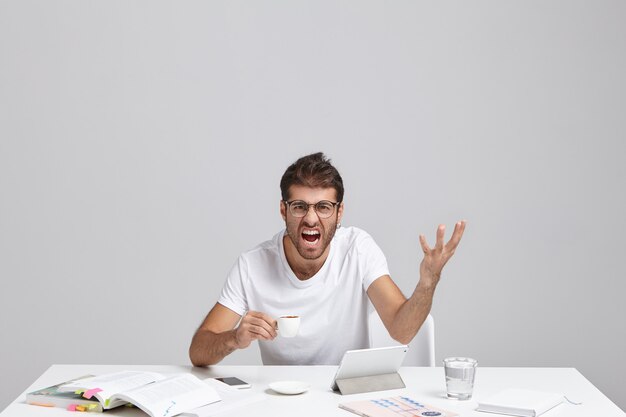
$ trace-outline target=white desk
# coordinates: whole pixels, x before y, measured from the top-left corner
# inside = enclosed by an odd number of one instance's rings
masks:
[[[509,387],[524,388],[563,393],[572,401],[584,403],[579,406],[564,404],[542,415],[546,417],[564,416],[625,416],[624,412],[605,396],[575,369],[571,368],[477,368],[473,399],[468,401],[458,401],[445,399],[445,382],[442,368],[430,368],[410,367],[402,368],[400,372],[407,386],[405,389],[343,396],[331,391],[330,386],[336,367],[330,366],[297,367],[285,366],[215,366],[208,368],[195,368],[191,366],[145,365],[53,365],[1,413],[1,417],[72,417],[98,415],[73,413],[60,408],[52,408],[33,406],[24,403],[25,393],[42,388],[86,374],[101,374],[123,370],[146,370],[164,373],[190,372],[202,379],[217,376],[236,376],[252,384],[252,390],[262,394],[266,399],[219,416],[300,416],[332,416],[355,417],[356,415],[337,407],[340,402],[387,397],[401,394],[410,396],[419,401],[466,416],[490,417],[497,415],[476,412],[477,399],[483,398]],[[293,396],[278,395],[269,389],[268,383],[280,380],[301,380],[311,384],[311,389],[304,394]],[[108,411],[104,415],[141,417],[147,415],[139,410],[122,407]]]

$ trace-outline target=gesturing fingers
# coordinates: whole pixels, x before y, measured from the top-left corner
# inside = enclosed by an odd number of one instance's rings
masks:
[[[441,252],[444,247],[445,225],[441,224],[443,225],[439,225],[437,230],[435,247],[431,249],[427,243],[425,236],[422,233],[419,237],[423,252],[428,255],[433,251]]]
[[[437,230],[436,241],[435,250],[440,251],[442,251],[444,246],[445,227],[446,226],[442,224],[440,225],[439,225]]]
[[[420,265],[420,282],[424,281],[428,285],[436,285],[439,280],[443,268],[447,262],[453,255],[460,241],[464,231],[466,222],[464,220],[456,223],[452,236],[448,242],[444,245],[445,229],[445,225],[439,225],[437,231],[436,244],[432,250],[428,245],[423,234],[419,236],[421,246],[424,253],[424,257]]]
[[[463,235],[467,221],[463,220],[456,223],[453,233],[449,241],[444,246],[445,229],[447,228],[442,224],[438,226],[436,237],[436,242],[434,248],[430,248],[423,234],[419,235],[420,244],[425,255],[429,255],[444,254],[451,255],[458,245]]]
[[[446,246],[450,251],[454,251],[458,245],[463,235],[465,228],[466,222],[467,221],[463,220],[456,223],[453,233],[450,239],[447,243]]]
[[[427,243],[426,240],[425,236],[422,234],[419,235],[420,244],[424,253],[427,254],[429,253],[431,249],[430,248]]]

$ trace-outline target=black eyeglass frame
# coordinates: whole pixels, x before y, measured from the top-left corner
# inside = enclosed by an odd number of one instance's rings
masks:
[[[309,204],[302,200],[293,200],[289,201],[283,201],[286,207],[291,214],[293,216],[297,218],[302,218],[306,216],[310,209],[312,205],[315,212],[320,218],[325,219],[329,218],[336,212],[337,208],[341,203],[341,201],[337,202],[333,202],[328,200],[321,200],[316,203]],[[301,203],[307,205],[307,209],[303,216],[299,216],[295,215],[291,209],[291,205],[294,203]],[[333,210],[328,216],[324,217],[321,215],[317,209],[317,206],[321,203],[327,203],[333,206]]]

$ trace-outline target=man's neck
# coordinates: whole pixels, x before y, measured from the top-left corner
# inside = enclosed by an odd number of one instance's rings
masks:
[[[307,280],[314,276],[322,267],[327,258],[329,253],[330,245],[328,246],[320,257],[316,259],[305,259],[300,255],[288,236],[286,234],[283,238],[283,245],[286,258],[291,269],[299,280]]]

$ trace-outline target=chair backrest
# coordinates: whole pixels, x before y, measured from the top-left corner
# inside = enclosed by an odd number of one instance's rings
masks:
[[[429,314],[417,334],[409,345],[410,347],[404,360],[403,366],[435,366],[435,346],[434,323],[433,317]],[[375,310],[369,313],[368,322],[370,334],[370,347],[381,347],[397,345],[400,344],[390,337],[377,312]]]

